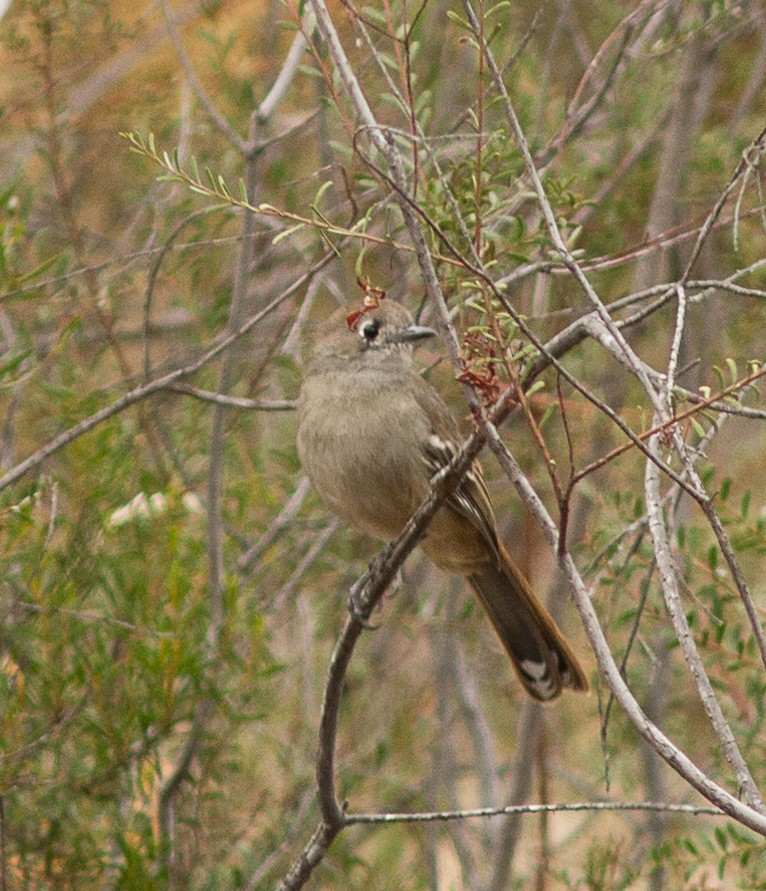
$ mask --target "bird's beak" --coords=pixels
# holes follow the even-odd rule
[[[434,329],[425,326],[411,325],[400,333],[400,340],[403,342],[414,342],[437,335]]]

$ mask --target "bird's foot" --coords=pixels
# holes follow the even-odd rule
[[[364,575],[353,584],[349,591],[347,607],[353,619],[359,623],[367,630],[376,630],[379,626],[370,623],[369,619],[372,607],[369,601],[368,588],[369,583],[375,579],[391,553],[393,546],[390,542],[374,557]]]
[[[369,621],[369,617],[371,609],[367,599],[365,590],[366,584],[370,577],[369,569],[350,589],[347,601],[347,608],[353,619],[361,625],[367,630],[375,630],[378,626],[373,624]]]

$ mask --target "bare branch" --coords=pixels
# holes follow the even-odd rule
[[[296,76],[307,44],[307,38],[301,29],[296,34],[280,69],[277,77],[268,93],[253,113],[260,123],[270,119]]]
[[[513,805],[497,808],[483,808],[449,811],[414,813],[348,814],[346,818],[347,825],[377,823],[389,824],[396,823],[411,823],[458,820],[485,817],[520,815],[532,815],[546,813],[562,813],[632,811],[640,812],[651,811],[671,813],[701,814],[715,816],[726,816],[722,810],[710,807],[656,802],[628,802],[595,801],[591,802]]]
[[[311,545],[285,584],[275,593],[272,603],[272,608],[277,611],[283,602],[290,596],[306,572],[320,556],[328,542],[337,530],[341,521],[333,518],[327,525],[315,538]]]
[[[272,412],[294,411],[298,403],[294,400],[260,400],[234,396],[200,389],[186,384],[175,384],[166,388],[168,390],[190,396],[201,401],[212,403],[220,406],[245,410]]]

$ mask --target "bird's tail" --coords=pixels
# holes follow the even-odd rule
[[[480,572],[470,575],[468,579],[507,652],[522,683],[531,697],[541,701],[553,700],[566,688],[586,692],[589,685],[579,661],[547,611],[534,594],[529,585],[501,547],[499,564],[490,563]]]

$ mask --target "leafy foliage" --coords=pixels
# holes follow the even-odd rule
[[[304,333],[340,299],[361,298],[355,279],[439,318],[404,207],[418,226],[458,332],[453,369],[438,350],[424,357],[430,379],[465,417],[456,377],[488,407],[510,390],[518,410],[501,431],[587,582],[619,672],[648,716],[717,784],[739,797],[739,783],[667,608],[667,576],[648,521],[647,448],[659,441],[662,504],[681,609],[724,719],[756,786],[764,786],[764,665],[753,627],[761,624],[766,527],[761,487],[764,263],[762,14],[751,3],[592,4],[587,16],[572,4],[345,4],[331,13],[350,64],[346,72],[318,33],[315,4],[217,1],[198,7],[135,7],[120,0],[16,0],[2,21],[0,196],[0,611],[0,873],[7,888],[228,889],[270,887],[283,876],[317,823],[314,757],[325,676],[349,589],[374,547],[331,521],[300,480],[292,419]],[[592,660],[594,696],[563,701],[542,718],[531,713],[463,590],[413,557],[348,670],[339,731],[338,793],[351,812],[436,812],[509,801],[654,800],[659,810],[524,815],[519,832],[509,818],[350,826],[336,839],[312,881],[321,888],[765,888],[762,840],[734,820],[661,807],[699,801],[643,740]],[[554,575],[543,535],[492,460],[484,465],[509,546],[540,591]],[[593,304],[573,273],[578,262],[615,329],[576,329]],[[663,421],[639,379],[642,368],[664,377],[672,417]],[[721,528],[695,502],[676,437],[683,439]],[[508,111],[514,107],[548,204],[542,204]],[[354,77],[380,130],[368,125],[347,95]],[[572,607],[563,621],[579,652],[591,652]],[[624,335],[644,366],[627,370],[614,343]],[[387,161],[386,145],[398,150],[401,182]],[[497,60],[507,97],[492,75]]]

